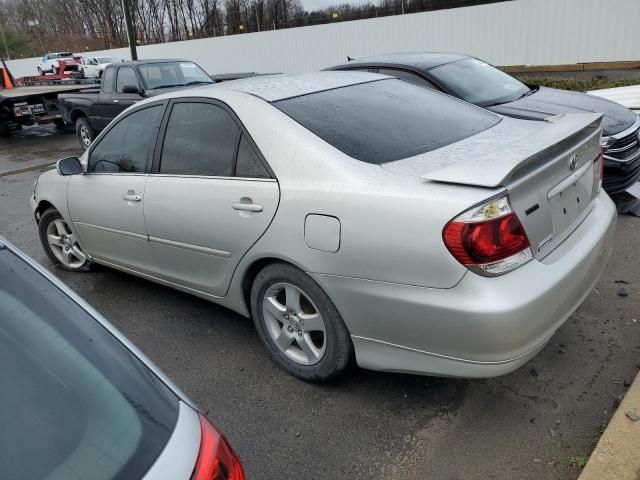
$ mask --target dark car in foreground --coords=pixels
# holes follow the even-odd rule
[[[80,142],[84,149],[88,148],[99,132],[107,126],[109,122],[128,107],[143,99],[172,90],[202,84],[211,84],[215,82],[195,63],[187,60],[155,59],[113,63],[106,66],[103,72],[100,88],[87,89],[77,92],[59,95],[60,106],[65,123],[74,125]]]
[[[358,70],[385,74],[441,91],[502,115],[529,120],[543,120],[554,115],[585,112],[603,113],[603,145],[605,157],[603,188],[610,194],[621,193],[640,179],[640,119],[635,113],[619,104],[584,93],[568,91],[526,84],[485,62],[476,58],[465,55],[446,53],[396,53],[351,60],[345,64],[329,68],[329,70]]]
[[[91,480],[127,479],[168,480],[244,480],[242,467],[226,440],[181,391],[117,330],[58,280],[0,237],[0,407],[2,428],[0,432],[0,477],[8,479]]]

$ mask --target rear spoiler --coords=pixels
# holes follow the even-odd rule
[[[532,135],[519,139],[515,142],[505,146],[498,152],[494,151],[478,156],[472,156],[459,162],[452,163],[444,167],[422,175],[421,178],[431,181],[485,187],[495,187],[507,185],[517,171],[534,164],[554,151],[568,143],[576,141],[576,137],[584,136],[587,130],[593,130],[593,134],[600,130],[600,124],[603,115],[594,113],[573,113],[554,116],[544,120],[552,125]]]

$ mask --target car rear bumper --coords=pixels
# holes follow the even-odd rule
[[[363,367],[378,370],[465,377],[487,377],[505,374],[518,368],[541,350],[552,335],[569,317],[591,291],[608,261],[612,249],[616,218],[615,206],[603,190],[596,200],[593,209],[573,234],[541,261],[535,260],[506,275],[493,278],[481,277],[469,271],[455,287],[448,289],[434,289],[320,274],[311,274],[333,300],[351,332],[358,364]]]

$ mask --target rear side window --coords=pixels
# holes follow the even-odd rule
[[[102,85],[102,93],[113,93],[113,89],[115,73],[116,69],[114,68],[107,68],[103,76]]]
[[[434,150],[467,138],[491,127],[500,121],[500,116],[439,93],[404,81],[389,79],[344,87],[278,101],[273,105],[334,147],[353,158],[372,164],[380,164],[410,157]]]
[[[0,476],[4,479],[84,479],[101,480],[142,478],[166,445],[177,421],[178,400],[153,373],[91,316],[47,279],[5,248],[0,251],[0,398],[2,417],[0,436]]]
[[[160,174],[215,176],[225,176],[229,177],[234,176],[235,160],[241,132],[232,117],[221,107],[208,103],[176,103],[173,107],[166,129],[160,163]]]
[[[236,169],[236,176],[240,177],[255,178],[270,178],[270,175],[263,164],[248,140],[245,134],[242,134],[238,150]]]
[[[155,138],[163,109],[162,104],[151,107],[134,112],[122,119],[113,127],[105,135],[91,151],[88,162],[88,172],[103,173],[139,173],[145,171],[146,163],[149,147]]]

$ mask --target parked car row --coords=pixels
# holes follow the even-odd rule
[[[616,208],[606,192],[631,181],[638,144],[638,119],[608,102],[525,85],[475,58],[443,55],[423,58],[395,58],[393,65],[370,59],[306,75],[252,76],[217,84],[192,61],[168,60],[108,63],[100,88],[61,96],[65,119],[76,124],[84,155],[62,159],[35,182],[31,203],[43,248],[54,265],[73,272],[86,272],[99,263],[215,302],[253,319],[258,336],[276,364],[298,378],[319,383],[339,376],[351,360],[368,369],[457,377],[491,377],[515,370],[537,354],[590,292],[609,259],[615,234]],[[4,242],[0,242],[0,280],[0,299],[2,379],[17,387],[2,398],[4,410],[15,412],[10,431],[41,431],[40,444],[0,441],[10,476],[65,477],[66,472],[98,478],[137,478],[244,479],[242,465],[225,439],[182,392],[112,326],[49,274]],[[433,81],[429,75],[443,66],[454,70]],[[628,171],[622,175],[611,172],[613,158]],[[38,411],[37,426],[29,412]]]

